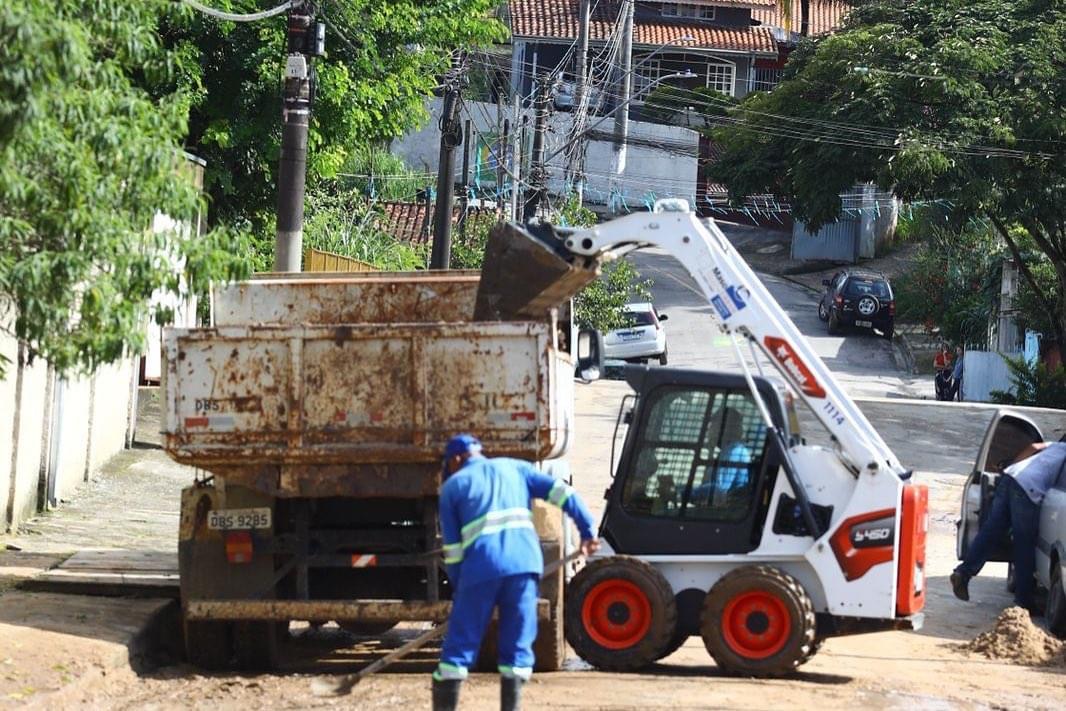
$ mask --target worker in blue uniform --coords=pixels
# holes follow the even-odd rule
[[[537,497],[563,509],[576,523],[582,539],[581,548],[585,556],[594,553],[599,547],[589,511],[567,483],[542,473],[528,462],[505,458],[485,458],[479,441],[470,434],[459,434],[447,442],[443,462],[445,481],[440,490],[439,508],[444,560],[454,593],[452,609],[438,667],[433,674],[433,711],[453,710],[457,706],[460,687],[476,657],[494,608],[498,610],[498,661],[501,678],[501,710],[519,710],[522,686],[531,676],[534,663],[533,644],[537,634],[537,599],[543,559],[531,509],[531,500]]]

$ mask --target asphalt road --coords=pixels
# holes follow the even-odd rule
[[[760,275],[768,289],[843,385],[853,397],[888,397],[929,398],[933,397],[932,382],[927,378],[916,378],[897,369],[890,342],[870,331],[852,331],[840,336],[828,336],[825,324],[817,318],[817,295],[808,289],[788,280],[768,275]],[[660,250],[643,250],[631,258],[642,275],[653,280],[652,293],[654,302],[659,311],[670,316],[665,323],[671,365],[720,370],[738,369],[733,349],[728,339],[719,332],[711,310],[686,270],[674,257]]]

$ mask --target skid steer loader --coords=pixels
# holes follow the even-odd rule
[[[687,268],[712,307],[720,330],[731,336],[741,374],[647,367],[626,369],[636,400],[600,527],[603,550],[569,581],[565,605],[565,637],[579,655],[598,668],[621,671],[641,668],[673,652],[690,636],[699,634],[719,667],[736,675],[773,676],[790,672],[811,658],[827,636],[920,627],[925,594],[925,550],[928,492],[917,485],[750,268],[712,221],[702,222],[682,204],[661,200],[650,213],[636,213],[588,229],[500,226],[490,238],[478,301],[485,304],[509,302],[512,311],[583,283],[602,263],[644,246],[662,247]],[[796,433],[793,403],[801,397],[831,434],[832,448],[807,445]],[[751,372],[740,346],[744,340],[781,374],[776,380]]]

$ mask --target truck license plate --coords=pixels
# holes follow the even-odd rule
[[[270,508],[265,507],[261,508],[233,509],[211,510],[208,515],[208,528],[218,530],[261,529],[269,529],[272,525]]]
[[[863,327],[872,327],[872,321],[858,320],[855,322],[856,326]]]

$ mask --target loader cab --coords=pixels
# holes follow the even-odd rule
[[[745,379],[738,375],[655,368],[627,368],[627,379],[638,395],[614,479],[607,495],[608,502],[600,533],[618,554],[713,555],[746,553],[757,548],[769,506],[770,495],[782,462],[776,447],[772,445],[759,410]],[[783,398],[769,381],[758,377],[755,382],[776,426],[787,431]]]
[[[1005,410],[998,410],[989,424],[973,470],[968,477],[964,487],[957,529],[956,551],[958,559],[962,560],[989,511],[996,484],[1005,463],[1010,461],[1028,444],[1043,441],[1042,433],[1035,423],[1022,415]],[[1010,560],[1010,540],[1002,540],[993,550],[989,560],[1004,562]]]

